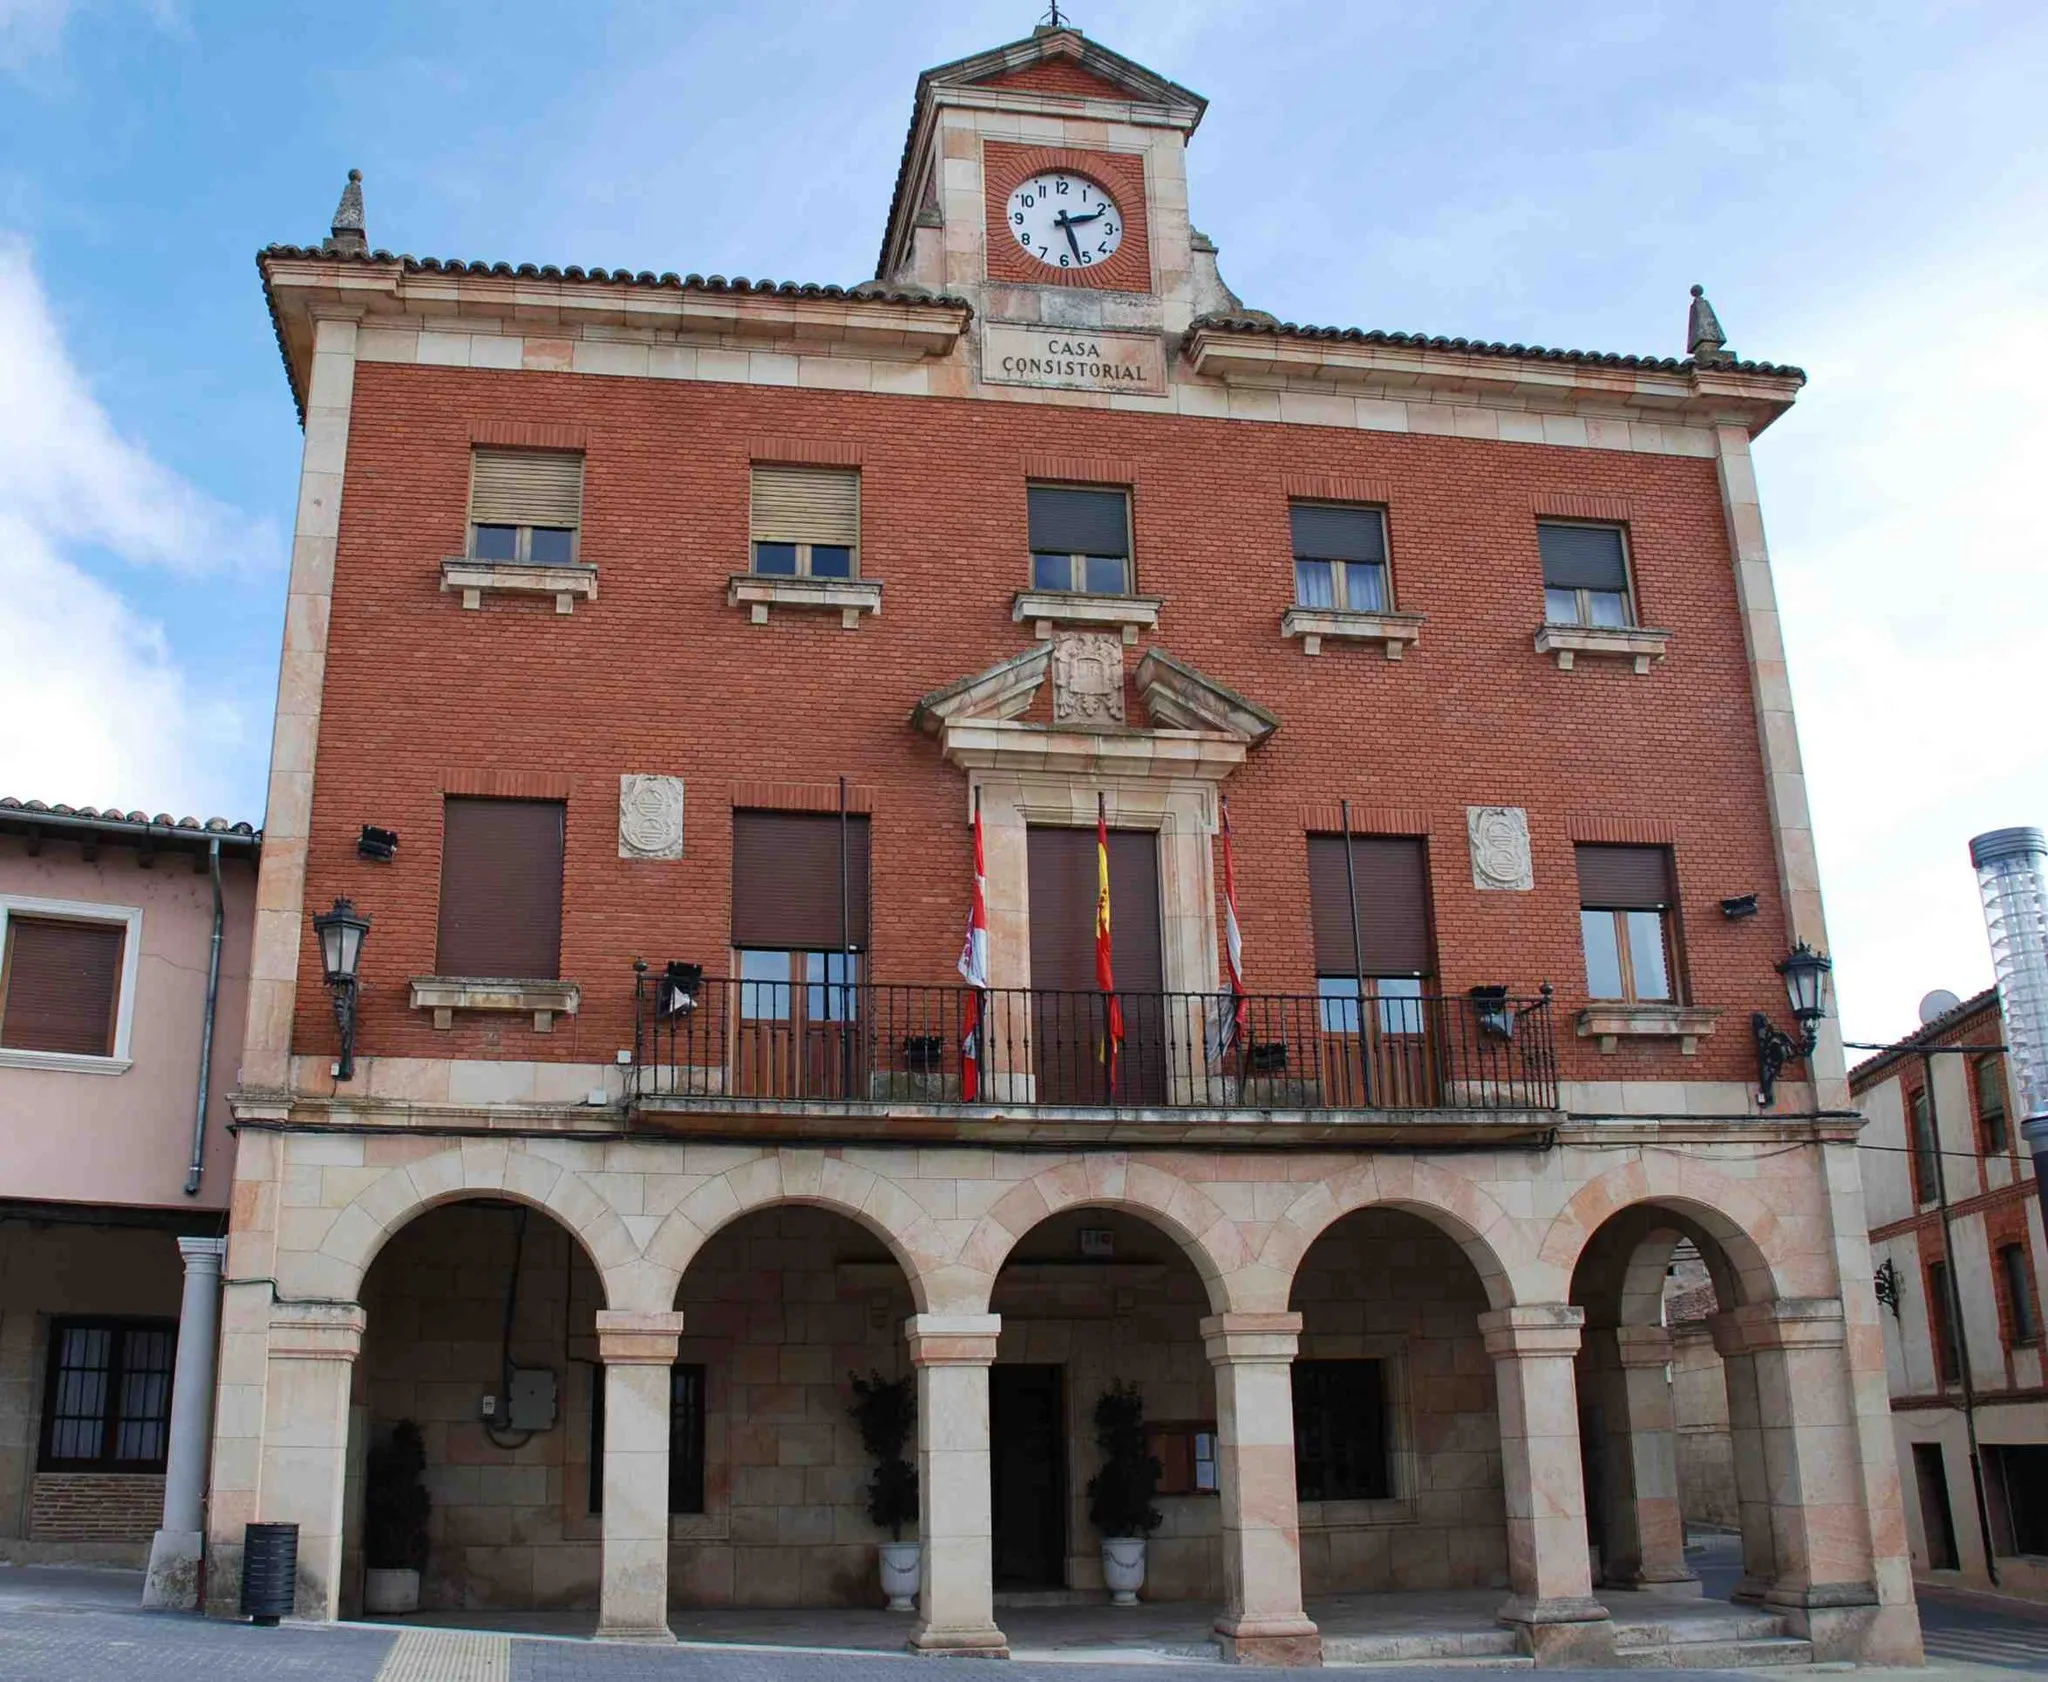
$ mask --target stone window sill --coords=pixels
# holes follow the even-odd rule
[[[1597,1038],[1602,1055],[1612,1055],[1622,1038],[1678,1038],[1682,1056],[1695,1055],[1698,1040],[1712,1034],[1721,1012],[1718,1008],[1613,1002],[1594,1004],[1578,1013],[1577,1033],[1580,1038]]]
[[[1319,656],[1324,639],[1383,643],[1386,659],[1401,660],[1406,647],[1418,641],[1425,615],[1411,613],[1354,611],[1294,606],[1285,612],[1280,622],[1283,638],[1301,637],[1303,654]]]
[[[1553,655],[1560,670],[1573,670],[1576,656],[1630,659],[1638,674],[1645,674],[1665,656],[1670,632],[1639,627],[1603,627],[1545,624],[1536,632],[1534,645],[1537,653]]]
[[[1157,629],[1163,598],[1105,595],[1071,591],[1021,590],[1013,598],[1013,622],[1032,622],[1038,640],[1050,640],[1054,624],[1120,629],[1125,644],[1135,644],[1140,629]]]
[[[121,1075],[133,1067],[132,1059],[63,1052],[20,1049],[0,1049],[0,1066],[95,1075]]]
[[[553,595],[558,614],[572,614],[576,599],[595,600],[597,596],[597,567],[589,564],[534,565],[529,563],[489,561],[455,557],[442,561],[442,591],[460,591],[463,609],[479,610],[484,594]]]
[[[727,605],[748,607],[753,624],[767,624],[771,607],[801,610],[840,612],[843,628],[857,629],[862,615],[881,613],[882,581],[871,579],[840,579],[743,573],[729,575]]]
[[[551,1032],[555,1014],[577,1015],[580,1005],[580,988],[574,981],[438,977],[414,977],[411,982],[411,1008],[431,1010],[435,1029],[451,1029],[454,1011],[507,1012],[532,1012],[535,1032]]]

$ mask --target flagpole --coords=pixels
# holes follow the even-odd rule
[[[1372,1103],[1372,1061],[1366,1033],[1366,1017],[1367,1003],[1364,985],[1362,941],[1355,876],[1350,808],[1348,798],[1340,802],[1344,835],[1344,851],[1348,907],[1353,948],[1355,985],[1357,990],[1357,1026],[1363,1095],[1367,1107]]]
[[[851,967],[848,837],[849,818],[847,778],[842,773],[838,780],[838,828],[841,928],[841,978],[839,1022],[842,1071],[841,1098],[851,1098],[853,1060],[848,1018],[851,996],[847,985]]]

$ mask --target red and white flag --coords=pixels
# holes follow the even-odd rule
[[[1220,1012],[1211,1036],[1210,1054],[1212,1061],[1219,1061],[1235,1048],[1241,1048],[1247,1044],[1249,1005],[1243,978],[1242,947],[1235,890],[1233,845],[1228,803],[1226,798],[1221,803],[1221,828],[1225,926],[1225,961],[1230,995],[1225,1009]]]
[[[972,893],[964,944],[956,967],[971,990],[963,1006],[961,1052],[962,1062],[961,1097],[966,1103],[978,1100],[981,1073],[983,992],[989,985],[985,858],[981,814],[977,798],[973,831],[974,859]]]

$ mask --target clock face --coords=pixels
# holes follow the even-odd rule
[[[1124,218],[1114,200],[1096,181],[1071,171],[1055,170],[1031,176],[1014,188],[1007,206],[1007,227],[1021,249],[1047,268],[1072,270],[1090,267],[1107,260],[1121,247]]]

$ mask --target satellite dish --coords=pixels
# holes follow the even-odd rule
[[[1922,1026],[1927,1025],[1959,1007],[1962,1001],[1958,995],[1946,989],[1936,989],[1926,994],[1921,1000],[1918,1007],[1918,1015]]]

